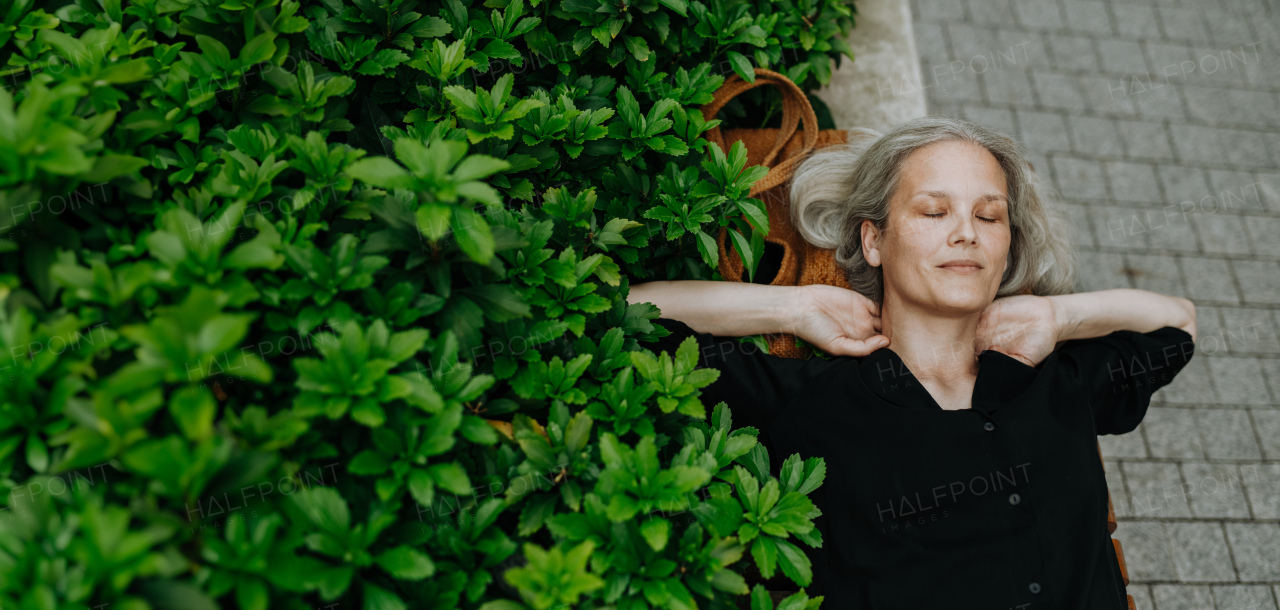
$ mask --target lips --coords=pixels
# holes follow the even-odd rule
[[[969,259],[959,259],[942,263],[937,267],[960,274],[968,274],[975,273],[983,269],[982,265],[976,261]]]

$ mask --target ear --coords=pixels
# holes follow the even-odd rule
[[[881,236],[880,231],[871,220],[863,219],[861,226],[861,244],[864,257],[871,266],[876,267],[881,266],[881,259],[878,244]]]

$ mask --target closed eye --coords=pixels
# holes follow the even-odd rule
[[[938,214],[926,214],[924,215],[932,218],[930,219],[941,219],[942,216],[946,216],[948,212],[938,212]],[[1000,219],[989,219],[985,216],[978,216],[978,220],[988,221],[986,223],[1000,223]]]

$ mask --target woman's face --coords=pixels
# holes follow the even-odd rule
[[[863,250],[870,265],[882,267],[886,302],[899,302],[943,315],[962,315],[981,311],[994,300],[1004,273],[1011,240],[1006,179],[994,155],[979,145],[958,141],[944,141],[920,148],[905,159],[898,188],[891,199],[888,219],[884,231],[878,231],[870,221],[863,221]]]

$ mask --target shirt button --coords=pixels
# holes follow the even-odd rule
[[[1009,496],[1008,500],[1010,504],[1015,505],[1019,504],[1021,499],[1019,494],[1014,493]],[[1038,585],[1033,584],[1038,590]]]
[[[992,431],[995,429],[995,425],[991,422],[986,422],[983,426],[984,430],[988,431]]]
[[[1041,586],[1037,582],[1033,582],[1029,584],[1029,590],[1034,594],[1040,592]]]

